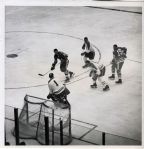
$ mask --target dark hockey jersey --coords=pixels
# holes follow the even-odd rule
[[[56,64],[58,59],[61,60],[67,60],[68,59],[68,55],[66,53],[59,51],[58,52],[58,53],[54,55],[54,66]]]
[[[118,47],[117,51],[114,51],[113,54],[113,60],[116,62],[123,62],[127,56],[126,57],[127,51],[128,50],[124,47]]]

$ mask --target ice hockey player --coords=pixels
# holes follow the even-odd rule
[[[51,73],[49,75],[50,80],[48,82],[49,93],[47,97],[49,100],[50,98],[55,102],[59,102],[68,106],[69,106],[69,104],[67,100],[67,95],[71,93],[70,92],[65,85],[59,83],[55,80],[54,75],[55,74]]]
[[[86,62],[88,57],[90,59],[88,60],[93,60],[95,56],[95,52],[92,46],[87,37],[84,37],[84,43],[82,47],[82,49],[85,51],[81,53],[81,56],[83,56],[83,58],[85,65],[84,64],[83,68],[86,68]]]
[[[115,71],[117,72],[118,80],[114,83],[121,84],[122,82],[122,77],[121,70],[124,63],[124,60],[128,57],[126,56],[127,52],[127,48],[123,47],[118,47],[115,43],[113,46],[113,58],[111,62],[112,65],[111,66],[112,75],[108,77],[110,78],[108,79],[114,80],[115,78]]]
[[[65,82],[67,82],[71,79],[70,78],[74,77],[72,76],[75,74],[67,69],[69,63],[68,56],[66,53],[59,51],[57,50],[59,49],[54,49],[54,54],[55,52],[54,57],[54,63],[52,65],[51,70],[54,70],[55,69],[55,65],[56,65],[59,58],[60,62],[60,69],[62,73],[63,71],[66,77]]]
[[[103,77],[105,74],[106,69],[104,65],[103,64],[99,65],[97,65],[97,66],[93,64],[93,63],[88,60],[86,62],[86,67],[89,67],[90,68],[90,72],[89,76],[92,77],[93,83],[91,86],[91,88],[97,88],[97,83],[96,82],[98,78],[98,80],[103,86],[103,91],[106,91],[110,89],[108,84],[103,80]]]

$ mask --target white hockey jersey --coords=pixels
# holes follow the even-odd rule
[[[85,42],[84,45],[85,43],[85,51],[86,53],[93,52],[94,52],[94,50],[91,44],[92,43],[89,43],[90,45],[89,49],[88,46]]]
[[[49,92],[50,94],[54,94],[58,95],[59,94],[65,90],[65,86],[61,84],[56,82],[54,78],[52,80],[51,78],[48,82]]]

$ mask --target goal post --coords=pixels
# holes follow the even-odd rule
[[[20,138],[25,139],[35,139],[41,144],[45,144],[45,117],[48,117],[49,121],[49,125],[48,123],[49,129],[49,144],[52,145],[60,145],[61,140],[60,135],[61,137],[60,130],[60,122],[62,119],[63,123],[63,144],[68,144],[72,141],[71,130],[71,109],[70,105],[66,108],[62,108],[53,102],[53,101],[37,97],[29,95],[26,95],[24,98],[24,104],[19,116],[19,134]]]

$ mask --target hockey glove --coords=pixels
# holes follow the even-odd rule
[[[85,55],[85,52],[84,52],[80,54],[82,55],[81,56]]]
[[[55,65],[53,63],[51,69],[52,70],[56,69],[55,68]]]

